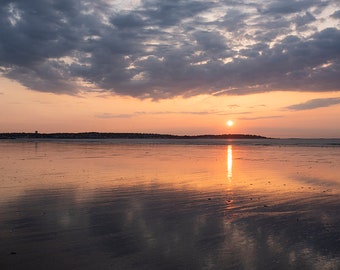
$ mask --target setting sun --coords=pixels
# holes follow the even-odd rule
[[[234,125],[234,122],[232,120],[228,120],[226,123],[226,125],[230,127]]]

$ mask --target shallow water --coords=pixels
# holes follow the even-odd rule
[[[153,141],[148,143],[76,142],[17,142],[1,141],[0,149],[0,269],[340,269],[340,173],[340,147],[321,147],[316,144],[306,146],[274,144],[247,143],[228,141],[220,145],[208,143],[158,143]]]

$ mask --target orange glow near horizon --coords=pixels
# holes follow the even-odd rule
[[[202,95],[186,98],[180,97],[155,101],[150,99],[140,100],[136,98],[96,93],[90,93],[74,96],[29,91],[15,82],[1,78],[2,87],[0,97],[0,132],[33,132],[37,130],[42,133],[61,132],[86,132],[90,131],[105,132],[133,132],[187,135],[236,133],[253,134],[274,137],[340,137],[340,130],[338,126],[338,116],[340,112],[340,105],[336,105],[312,110],[291,111],[285,108],[292,104],[291,100],[294,95],[294,104],[302,103],[311,99],[337,97],[337,93],[304,93],[274,92],[241,96],[216,96]],[[232,125],[232,131],[226,129],[226,125],[231,128],[225,121],[226,117],[238,125]]]

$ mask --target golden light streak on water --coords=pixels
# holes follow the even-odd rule
[[[232,152],[232,145],[228,145],[227,152],[227,178],[230,183],[232,179],[232,168],[233,162],[232,157],[233,159]]]

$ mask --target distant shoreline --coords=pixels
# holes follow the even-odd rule
[[[32,133],[19,132],[15,133],[0,133],[0,139],[271,139],[263,136],[256,135],[242,134],[232,134],[210,135],[175,135],[165,134],[143,133],[112,133],[92,132],[70,133],[37,133],[39,132]]]

